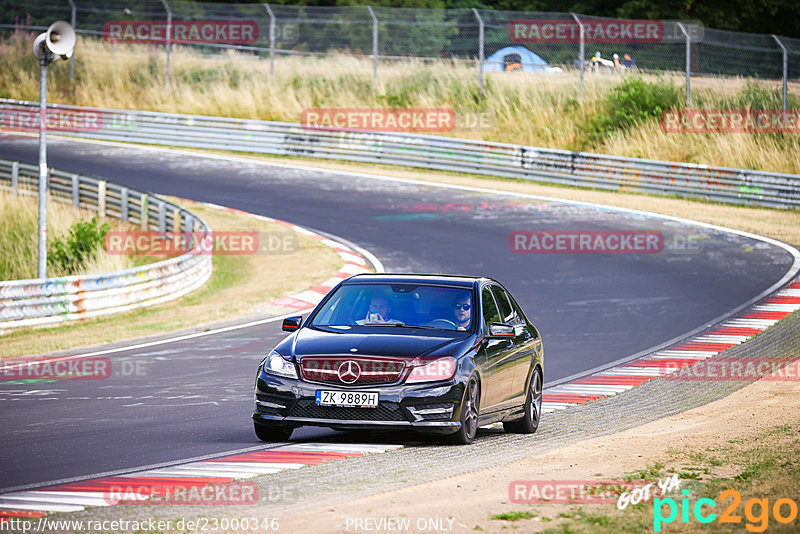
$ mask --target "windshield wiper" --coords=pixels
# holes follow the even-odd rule
[[[432,329],[436,329],[436,327],[425,325],[420,325],[408,324],[401,322],[365,322],[363,326],[387,326],[398,327],[411,328]]]

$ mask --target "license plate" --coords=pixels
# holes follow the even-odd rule
[[[372,408],[378,407],[379,397],[378,392],[353,392],[322,390],[316,390],[316,405],[327,406],[357,407]]]

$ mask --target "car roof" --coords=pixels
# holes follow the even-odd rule
[[[443,285],[469,288],[473,287],[482,280],[491,280],[484,277],[457,275],[429,274],[375,273],[365,273],[353,276],[344,281],[345,284],[352,283],[402,283],[436,285]]]

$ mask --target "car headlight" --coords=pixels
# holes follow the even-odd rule
[[[406,381],[408,383],[426,382],[448,380],[452,378],[455,374],[457,366],[457,362],[455,358],[448,356],[433,359],[427,358],[417,358],[411,364],[413,368]]]
[[[277,351],[272,351],[264,361],[262,367],[266,373],[285,377],[289,378],[298,379],[296,370],[292,362],[286,361]]]

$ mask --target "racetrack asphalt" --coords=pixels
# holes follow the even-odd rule
[[[389,272],[423,272],[485,275],[504,282],[542,333],[545,344],[545,382],[570,376],[650,348],[706,324],[755,297],[779,280],[792,265],[793,257],[782,248],[744,236],[678,222],[602,208],[330,172],[182,154],[49,139],[48,164],[62,170],[98,176],[147,191],[218,204],[276,218],[345,238],[377,255]],[[118,368],[139,366],[143,373],[100,381],[70,381],[33,385],[0,384],[0,412],[6,431],[0,439],[0,490],[96,473],[133,468],[257,446],[250,419],[254,373],[262,356],[284,335],[276,322],[244,329],[109,355]],[[696,237],[694,249],[648,254],[514,254],[509,249],[509,234],[519,230],[645,230]],[[37,162],[37,140],[25,137],[0,136],[0,158]],[[298,437],[319,438],[331,432],[306,428]]]

